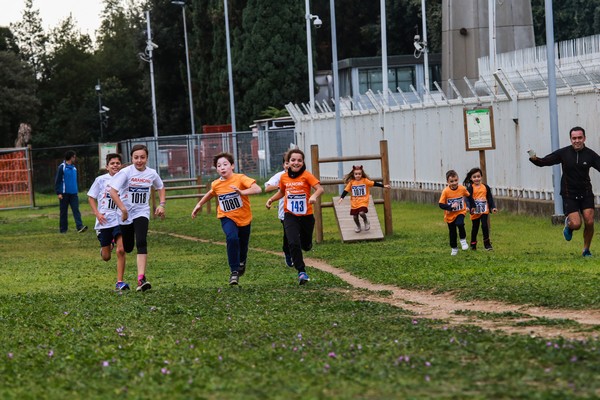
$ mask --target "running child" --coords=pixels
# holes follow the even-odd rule
[[[117,281],[115,287],[117,291],[129,290],[130,288],[128,284],[124,282],[125,260],[125,254],[119,222],[119,217],[116,204],[112,200],[110,193],[111,188],[109,185],[110,180],[121,169],[122,159],[120,154],[112,153],[106,155],[106,165],[107,173],[97,177],[87,193],[89,204],[96,217],[95,227],[94,228],[98,233],[97,237],[101,246],[101,256],[104,261],[110,261],[112,249],[116,245],[117,261]]]
[[[147,167],[148,155],[148,148],[144,145],[139,144],[133,146],[131,150],[131,157],[132,165],[121,169],[109,182],[111,189],[109,194],[119,210],[121,220],[120,225],[125,253],[131,253],[135,245],[137,249],[137,264],[138,284],[136,290],[142,292],[152,288],[146,277],[147,257],[147,236],[149,224],[151,188],[155,188],[159,195],[159,205],[154,212],[155,216],[165,218],[166,193],[162,179],[154,169]]]
[[[312,205],[315,204],[324,191],[316,177],[306,170],[304,159],[304,153],[298,149],[293,149],[287,152],[286,158],[288,162],[288,171],[281,176],[278,192],[266,201],[266,206],[269,210],[273,202],[285,197],[284,231],[288,241],[294,267],[298,272],[298,279],[299,285],[303,285],[310,280],[305,268],[302,250],[309,251],[312,247],[312,238],[315,222]],[[311,196],[311,188],[315,190]]]
[[[457,230],[462,250],[468,250],[469,246],[466,240],[466,234],[464,220],[467,210],[465,202],[465,197],[469,197],[470,193],[463,185],[459,185],[459,178],[457,173],[453,169],[446,172],[446,178],[448,186],[444,189],[439,200],[439,207],[444,210],[444,221],[447,223],[449,231],[449,241],[451,249],[451,256],[458,255]]]
[[[492,193],[490,187],[486,184],[482,182],[482,169],[475,167],[469,171],[463,183],[466,187],[470,194],[472,199],[473,212],[471,212],[470,218],[472,222],[471,241],[470,245],[472,250],[476,250],[478,233],[480,225],[482,229],[484,242],[484,248],[489,251],[493,250],[490,239],[489,232],[489,212],[496,213],[497,211]]]
[[[217,218],[221,221],[222,229],[226,236],[228,262],[230,269],[229,285],[238,285],[240,277],[244,275],[247,263],[247,256],[251,229],[252,213],[248,196],[261,193],[262,189],[257,185],[255,180],[243,174],[234,173],[234,157],[229,153],[219,153],[213,157],[213,164],[220,177],[211,183],[211,189],[197,204],[192,211],[191,217],[195,218],[202,206],[214,197],[218,198]]]
[[[344,180],[347,184],[338,201],[341,204],[343,200],[348,193],[351,193],[350,215],[352,215],[355,223],[356,224],[355,231],[357,233],[361,232],[361,226],[359,216],[364,220],[364,231],[370,231],[370,223],[367,217],[370,193],[370,188],[374,186],[384,188],[391,188],[389,184],[386,185],[370,180],[368,175],[365,173],[362,165],[359,166],[353,166],[351,171],[345,176]]]
[[[283,170],[278,172],[265,183],[265,192],[268,193],[273,191],[278,190],[281,177],[288,170],[288,164],[286,160],[286,156],[284,153],[283,160]],[[289,247],[289,243],[285,234],[285,229],[283,229],[283,242],[282,249],[284,253],[285,257],[285,262],[288,267],[294,267]],[[278,208],[278,217],[281,222],[282,228],[284,228],[284,217],[285,213],[284,208],[284,201],[279,201]]]

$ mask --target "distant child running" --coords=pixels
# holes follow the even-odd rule
[[[306,170],[304,159],[304,153],[298,149],[293,149],[287,152],[288,171],[281,176],[278,192],[266,201],[266,206],[269,210],[273,202],[285,197],[285,204],[284,229],[288,241],[293,263],[298,273],[298,282],[302,286],[310,280],[305,268],[302,250],[309,251],[312,247],[312,238],[315,222],[312,205],[315,204],[324,191],[316,177]],[[311,196],[311,188],[315,190]]]
[[[288,164],[286,160],[286,156],[284,153],[283,160],[283,170],[278,172],[265,183],[265,192],[268,193],[279,189],[279,183],[282,175],[286,172],[288,168]],[[289,248],[289,244],[287,238],[285,234],[285,229],[283,229],[283,241],[282,249],[284,253],[285,257],[285,262],[288,267],[293,267],[293,263],[291,254]],[[284,217],[285,213],[284,208],[284,201],[280,200],[278,206],[278,217],[281,222],[283,228],[284,226]]]
[[[147,237],[150,215],[150,207],[151,187],[155,188],[159,195],[160,202],[155,211],[155,216],[165,218],[166,193],[162,179],[154,169],[147,167],[148,155],[148,148],[144,145],[139,144],[133,146],[131,150],[131,165],[122,169],[110,180],[110,196],[118,208],[121,218],[120,226],[123,240],[124,249],[126,253],[132,252],[134,245],[137,249],[137,262],[138,284],[136,290],[142,292],[152,288],[146,277],[147,255]]]
[[[361,226],[359,216],[364,220],[364,231],[370,231],[370,223],[367,217],[370,193],[370,188],[374,186],[378,187],[387,188],[391,187],[389,184],[385,185],[370,180],[368,175],[365,173],[362,165],[359,166],[353,166],[351,171],[345,176],[344,180],[347,184],[338,202],[341,203],[347,194],[351,192],[351,202],[350,215],[352,215],[355,223],[356,224],[355,231],[357,233],[361,232]]]
[[[472,222],[471,239],[470,245],[472,250],[476,250],[478,233],[480,225],[482,229],[484,242],[484,248],[489,251],[493,250],[490,240],[489,231],[489,212],[496,213],[497,211],[492,193],[490,187],[486,184],[482,183],[482,169],[475,167],[470,170],[463,182],[470,194],[472,199],[473,211],[470,216]]]
[[[109,185],[110,180],[121,169],[122,159],[120,154],[111,153],[106,156],[106,168],[108,172],[96,178],[87,194],[89,204],[96,217],[95,228],[98,234],[97,236],[101,246],[101,256],[104,261],[109,261],[111,257],[112,248],[116,246],[117,260],[117,281],[115,287],[117,291],[126,290],[130,289],[129,285],[123,281],[125,268],[125,254],[119,221],[119,216],[117,206],[110,196],[111,187]]]
[[[214,197],[218,199],[217,217],[221,222],[222,229],[226,236],[228,262],[230,270],[229,285],[238,285],[240,276],[244,275],[246,269],[248,249],[251,230],[252,213],[248,196],[261,193],[262,189],[257,185],[255,180],[243,174],[234,173],[234,157],[228,153],[219,153],[213,157],[213,163],[220,177],[211,183],[211,189],[197,204],[192,211],[191,217],[195,218],[202,206]]]
[[[453,170],[449,170],[446,174],[447,183],[448,185],[443,191],[439,200],[439,207],[444,210],[444,221],[447,223],[449,231],[449,241],[451,249],[451,255],[454,256],[458,254],[457,233],[457,229],[462,250],[468,250],[469,247],[466,240],[466,234],[464,220],[467,210],[465,202],[465,197],[469,197],[470,193],[463,185],[459,185],[459,178],[457,173]]]

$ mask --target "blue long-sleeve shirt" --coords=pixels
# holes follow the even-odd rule
[[[76,167],[72,164],[67,164],[66,162],[62,162],[58,167],[55,179],[55,192],[57,195],[66,193],[69,194],[78,194],[77,171]]]

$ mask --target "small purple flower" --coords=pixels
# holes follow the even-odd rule
[[[164,360],[164,364],[168,365],[169,363],[169,361],[168,360]]]
[[[577,356],[572,356],[570,360],[570,361],[574,363],[575,362],[577,362],[578,358]]]
[[[326,363],[324,366],[324,368],[326,371],[330,369],[330,365]]]
[[[417,325],[418,323],[419,322],[415,319],[413,319],[412,322],[413,325]]]
[[[223,359],[221,355],[219,355],[218,358],[219,361],[222,361]]]
[[[163,375],[167,375],[171,373],[171,371],[166,368],[161,368],[161,372]]]
[[[337,358],[336,353],[334,352],[329,352],[328,355],[328,357],[333,358]]]
[[[68,311],[64,311],[63,314],[65,315],[69,315],[69,312]]]
[[[193,344],[189,346],[190,349],[194,349],[194,345]]]
[[[8,356],[9,359],[13,359],[14,356],[12,352],[9,352],[7,356]]]
[[[552,342],[547,342],[546,345],[547,347],[551,347],[552,346]]]
[[[293,347],[293,351],[296,352],[298,351],[298,348],[297,347]]]
[[[362,345],[358,344],[357,346],[358,350],[362,350]]]
[[[103,361],[102,364],[103,367],[109,367],[109,361]]]
[[[425,366],[430,367],[431,365],[432,364],[428,361],[426,361],[425,364]]]
[[[429,382],[430,380],[430,376],[428,375],[425,376],[425,381]]]
[[[52,351],[51,349],[48,353],[48,357],[53,357],[54,355],[53,349]]]

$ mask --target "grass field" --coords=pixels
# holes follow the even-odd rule
[[[356,300],[348,293],[349,285],[335,276],[310,268],[311,283],[298,287],[295,272],[284,266],[283,258],[263,251],[280,251],[282,231],[274,210],[263,209],[267,195],[252,196],[254,216],[248,270],[239,287],[229,287],[225,247],[221,244],[189,241],[164,234],[175,233],[220,242],[225,240],[216,216],[203,214],[192,222],[193,200],[169,201],[165,221],[153,220],[150,224],[148,277],[154,288],[147,293],[114,293],[115,261],[102,262],[94,232],[58,234],[58,206],[0,212],[0,377],[0,399],[74,398],[339,399],[445,398],[450,399],[555,399],[600,397],[600,343],[594,337],[584,341],[540,338],[487,331],[476,327],[450,326],[440,320],[415,319],[411,312],[390,305]],[[549,218],[536,218],[500,213],[492,217],[493,252],[468,251],[451,258],[441,211],[436,206],[396,202],[393,206],[394,235],[381,242],[341,244],[332,209],[324,209],[325,240],[309,254],[368,280],[409,289],[426,289],[454,293],[459,299],[489,299],[516,304],[530,304],[555,308],[600,309],[599,253],[589,260],[581,257],[581,232],[575,233],[572,243],[563,240],[560,226],[551,226]],[[135,280],[135,252],[129,256],[126,277],[131,285]],[[85,223],[91,227],[94,219],[85,203],[81,203]],[[539,321],[571,327],[573,321]],[[40,196],[38,204],[51,204],[53,197]]]

